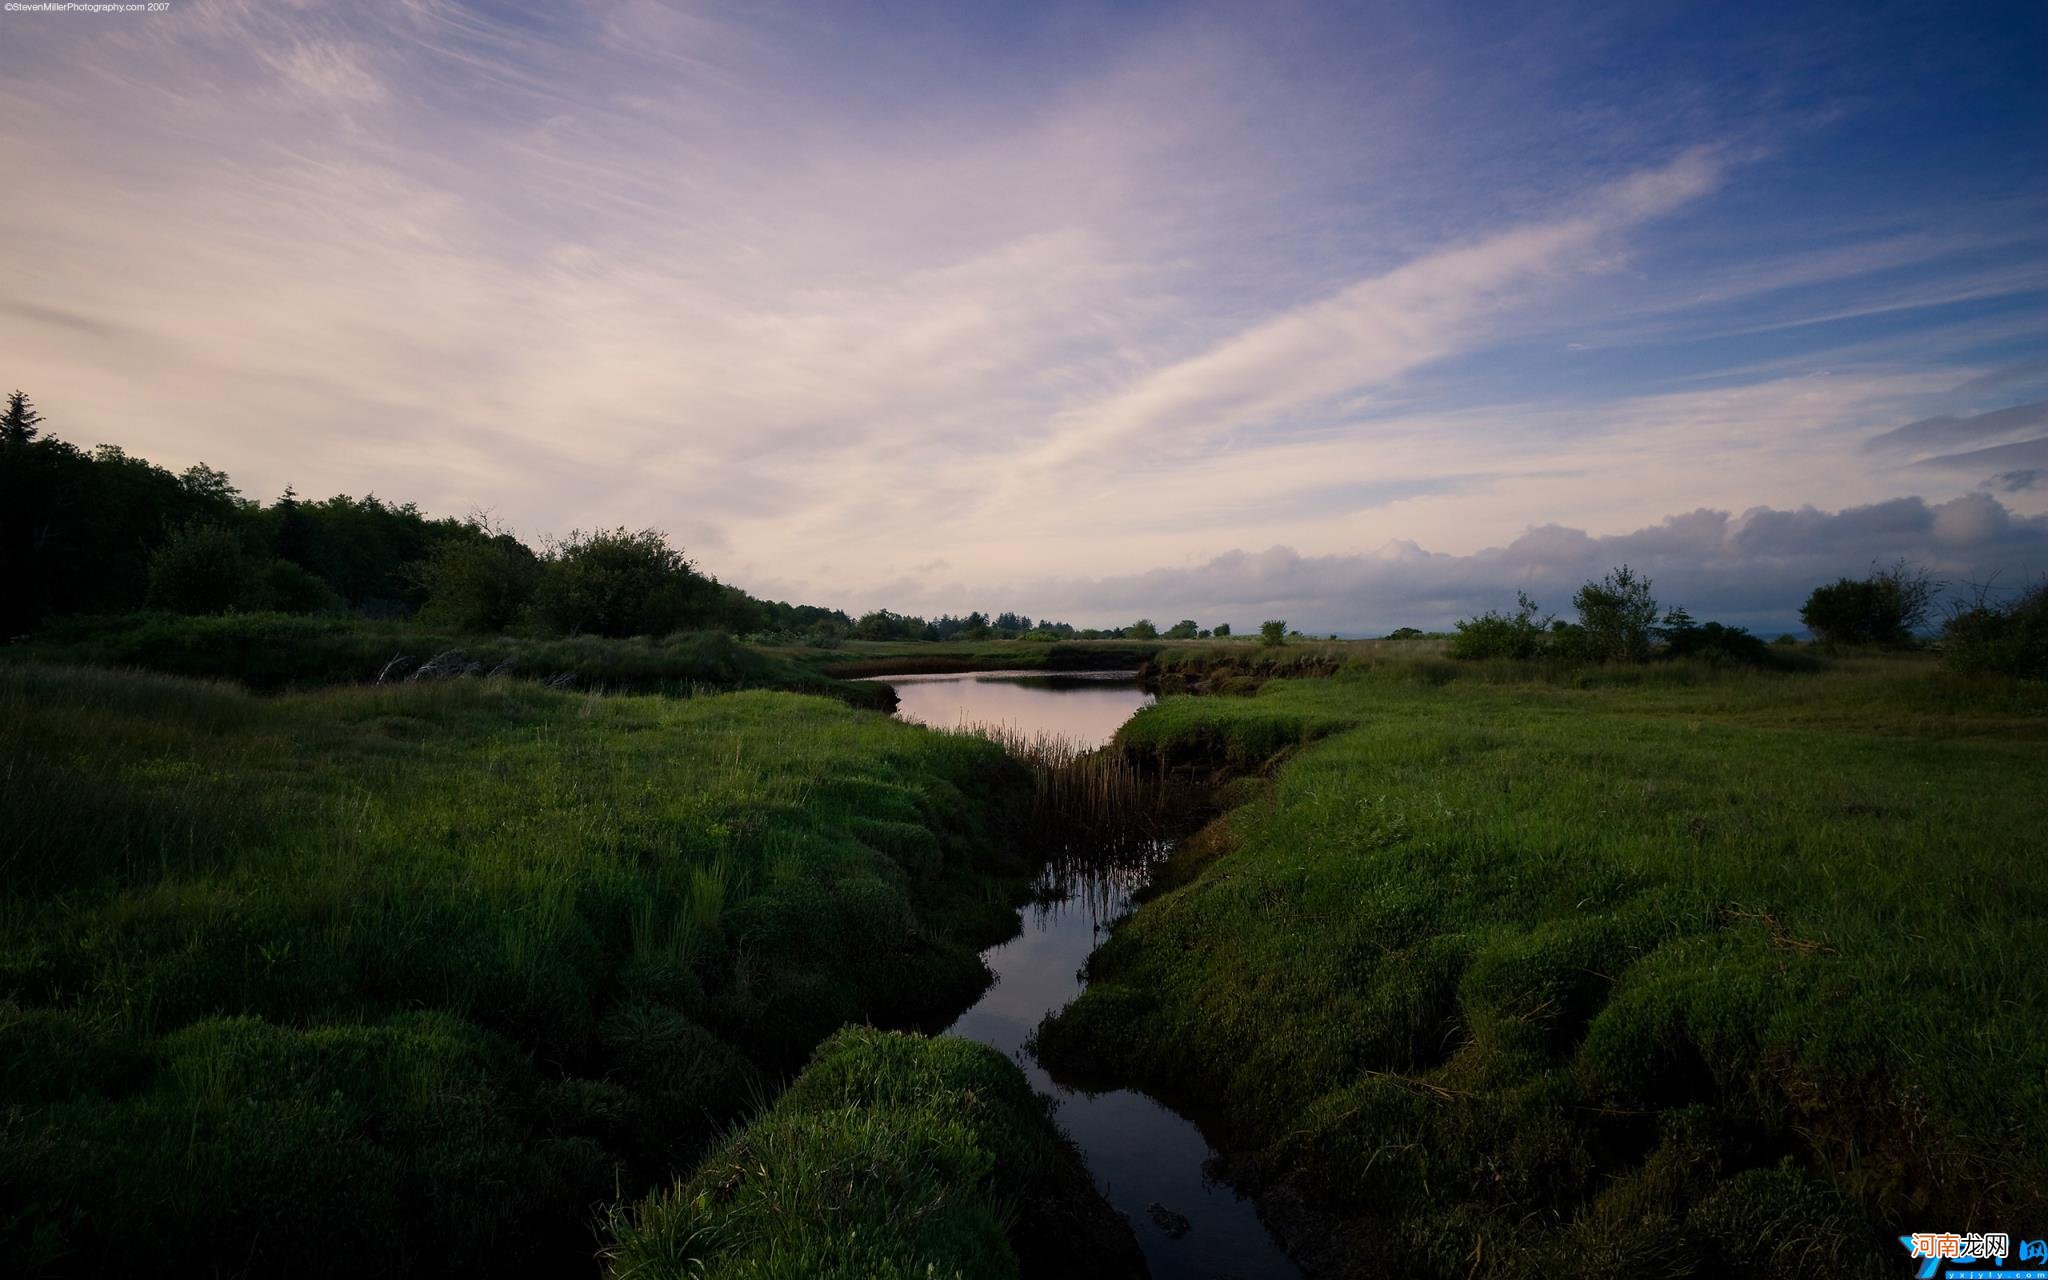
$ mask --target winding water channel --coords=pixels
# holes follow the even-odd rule
[[[1274,1243],[1249,1202],[1208,1174],[1216,1155],[1192,1122],[1147,1096],[1128,1089],[1089,1095],[1056,1082],[1025,1046],[1039,1021],[1081,994],[1081,968],[1114,921],[1126,913],[1150,870],[1146,865],[1071,867],[1063,863],[1048,867],[1035,903],[1023,910],[1019,935],[983,953],[997,980],[946,1032],[993,1046],[1015,1059],[1037,1091],[1056,1101],[1058,1120],[1080,1149],[1097,1185],[1111,1204],[1129,1218],[1154,1279],[1296,1276],[1301,1274]],[[992,672],[956,675],[883,677],[899,693],[899,717],[940,728],[1001,724],[1033,735],[1043,731],[1101,746],[1130,715],[1153,700],[1127,672],[1073,673]]]

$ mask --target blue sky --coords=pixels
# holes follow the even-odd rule
[[[61,435],[226,468],[253,494],[378,491],[452,514],[486,508],[530,538],[605,523],[664,527],[709,568],[756,591],[859,608],[1010,608],[1106,623],[1145,613],[1359,631],[1441,623],[1529,588],[1555,600],[1621,555],[1651,567],[1665,596],[1764,628],[1786,625],[1811,582],[1905,554],[1956,580],[2022,581],[2048,564],[2048,20],[2038,5],[709,4],[582,0],[554,4],[174,2],[168,14],[0,14],[0,153],[14,182],[0,210],[10,285],[0,300],[0,377],[31,392]]]

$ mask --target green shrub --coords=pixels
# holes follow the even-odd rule
[[[1953,611],[1942,630],[1942,649],[1949,663],[1958,670],[2036,679],[2048,677],[2048,581],[2042,581],[2008,602],[1995,603],[1982,596],[1971,606]]]
[[[1714,664],[1762,666],[1771,664],[1779,658],[1763,640],[1739,626],[1726,626],[1717,622],[1693,624],[1688,617],[1682,625],[1674,625],[1668,617],[1664,631],[1665,644],[1663,655],[1670,658],[1698,658]]]
[[[556,631],[615,637],[660,634],[685,628],[694,614],[712,605],[715,585],[697,573],[681,551],[670,546],[661,531],[648,529],[632,532],[621,529],[576,532],[548,549],[538,593],[538,607],[543,617]]]
[[[1902,646],[1914,643],[1916,630],[1924,624],[1939,586],[1925,572],[1900,561],[1863,579],[1844,578],[1814,590],[1800,610],[1801,620],[1818,639],[1829,644],[1860,645],[1876,644]]]
[[[251,603],[254,610],[290,614],[336,614],[346,609],[343,600],[326,582],[300,565],[284,560],[270,560],[258,571]]]
[[[470,632],[501,632],[523,617],[541,578],[541,563],[526,546],[481,524],[472,526],[474,536],[447,538],[438,544],[416,571],[428,597],[422,609],[422,619]],[[583,607],[560,602],[564,608]]]
[[[1535,657],[1543,651],[1551,619],[1539,619],[1540,606],[1524,592],[1518,593],[1515,613],[1505,614],[1490,610],[1474,618],[1458,621],[1446,651],[1451,657],[1470,660],[1495,659],[1525,660]]]
[[[151,606],[185,614],[219,614],[247,601],[255,584],[255,569],[237,536],[222,524],[194,523],[174,531],[148,558],[148,600]]]
[[[1260,625],[1260,643],[1267,647],[1276,647],[1284,644],[1287,636],[1287,623],[1283,620],[1265,620]]]
[[[1651,581],[1623,563],[1599,581],[1583,584],[1572,600],[1579,616],[1582,654],[1587,660],[1641,662],[1650,656],[1658,616],[1657,603],[1650,593]]]

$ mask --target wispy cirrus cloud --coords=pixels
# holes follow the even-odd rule
[[[895,602],[906,581],[945,608],[1075,562],[1112,574],[1284,542],[1312,560],[1405,539],[1467,555],[1556,521],[1612,535],[1694,507],[1855,507],[1911,488],[1935,505],[2034,466],[2026,432],[1864,450],[1901,423],[1962,422],[2044,396],[2041,190],[1915,144],[1899,128],[1929,104],[1871,105],[1900,33],[1853,18],[1720,44],[1702,32],[1650,73],[1601,61],[1649,38],[1632,12],[1584,11],[1570,41],[1555,22],[1502,18],[1483,34],[1432,10],[1298,11],[1268,22],[1205,5],[1105,7],[1057,0],[1014,13],[610,0],[540,8],[445,0],[317,5],[191,0],[163,20],[84,23],[11,14],[0,29],[0,162],[22,176],[0,208],[10,279],[0,350],[64,435],[228,467],[254,493],[378,490],[448,512],[484,505],[529,533],[603,522],[664,526],[740,582],[856,607]],[[1935,200],[1862,187],[1857,149],[1878,135]],[[2014,479],[1998,493],[2032,513],[2043,491]],[[1937,34],[1917,46],[1932,66],[1949,56]],[[1982,61],[1951,69],[1986,93]]]

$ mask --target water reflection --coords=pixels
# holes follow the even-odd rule
[[[899,694],[898,717],[942,730],[978,725],[1005,725],[1074,740],[1092,747],[1106,744],[1119,726],[1137,710],[1154,702],[1153,695],[1140,689],[1129,671],[1056,673],[1025,671],[998,671],[977,673],[880,677]]]
[[[1045,1016],[1065,1006],[1083,991],[1082,969],[1115,920],[1125,913],[1163,847],[1148,860],[1111,867],[1073,863],[1048,868],[1023,916],[1019,936],[983,954],[997,981],[947,1032],[991,1045],[1013,1057],[1037,1091],[1055,1100],[1060,1126],[1074,1139],[1105,1198],[1128,1217],[1154,1278],[1296,1277],[1300,1271],[1278,1250],[1250,1202],[1208,1175],[1216,1154],[1191,1121],[1138,1092],[1125,1090],[1090,1095],[1057,1084],[1025,1047],[1030,1033]]]
[[[996,981],[946,1032],[989,1044],[1015,1059],[1036,1090],[1055,1101],[1061,1127],[1074,1139],[1105,1198],[1128,1217],[1155,1279],[1299,1276],[1299,1271],[1276,1246],[1248,1201],[1208,1175],[1216,1155],[1191,1122],[1139,1092],[1124,1090],[1092,1095],[1063,1088],[1025,1047],[1037,1024],[1081,994],[1085,962],[1130,905],[1169,846],[1160,841],[1139,841],[1120,846],[1061,850],[1049,858],[1021,915],[1019,935],[982,954]],[[1043,673],[999,672],[964,675],[886,677],[899,693],[898,716],[943,729],[1000,724],[1026,739],[1049,734],[1102,746],[1132,713],[1153,701],[1126,672],[1048,676]]]

